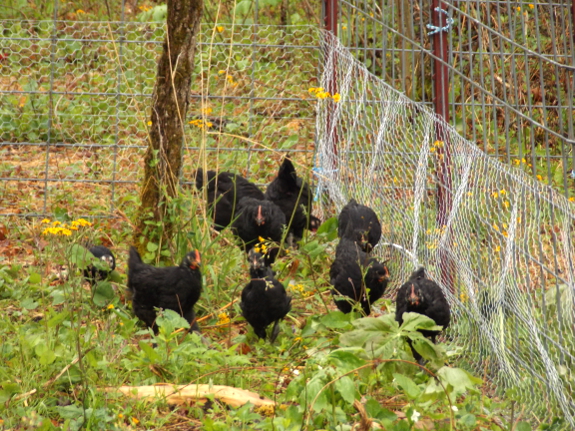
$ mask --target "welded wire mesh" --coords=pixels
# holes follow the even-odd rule
[[[412,0],[340,0],[337,33],[342,42],[371,72],[416,101],[431,106],[436,96],[432,82],[440,80],[440,86],[449,86],[449,107],[450,123],[461,134],[488,154],[508,164],[515,164],[538,180],[551,185],[569,197],[575,196],[575,47],[573,5],[572,0],[545,1]],[[432,23],[432,13],[435,3],[453,20],[447,35],[449,57],[443,61],[434,50],[434,37],[427,25]],[[447,77],[433,76],[433,61],[441,61],[449,70]]]
[[[60,208],[76,211],[77,215],[108,215],[128,204],[132,205],[141,178],[149,125],[151,99],[159,57],[165,35],[164,25],[156,23],[37,21],[0,21],[0,181],[4,198],[0,202],[0,215],[52,214]],[[281,154],[289,151],[296,158],[310,160],[314,142],[314,100],[308,97],[307,89],[317,81],[318,41],[316,29],[310,27],[250,25],[205,25],[201,30],[188,119],[182,183],[188,183],[202,156],[206,156],[209,165],[237,171],[262,183],[276,170]]]
[[[322,47],[323,61],[322,88],[336,88],[341,101],[325,98],[318,103],[318,148],[316,172],[321,185],[339,210],[351,197],[374,208],[382,222],[383,236],[376,253],[388,259],[393,282],[386,295],[394,299],[396,290],[419,264],[424,265],[432,278],[439,282],[447,296],[454,314],[454,322],[447,336],[462,347],[461,362],[477,375],[486,376],[500,392],[513,388],[521,401],[540,418],[563,417],[566,430],[575,427],[575,406],[572,395],[575,389],[575,345],[574,341],[575,301],[575,205],[551,188],[530,177],[519,167],[508,166],[487,155],[434,114],[429,107],[413,101],[373,75],[329,33],[325,33]],[[444,129],[445,141],[435,141],[437,127]]]

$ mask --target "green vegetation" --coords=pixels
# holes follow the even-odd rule
[[[238,299],[247,278],[246,259],[227,230],[219,236],[208,230],[194,203],[198,197],[184,193],[181,202],[174,202],[174,220],[181,235],[163,249],[150,242],[145,260],[169,264],[176,262],[189,248],[201,249],[205,289],[197,306],[203,337],[176,329],[189,326],[175,313],[167,312],[159,319],[160,333],[155,337],[132,316],[125,290],[126,239],[131,236],[130,224],[106,219],[91,226],[62,212],[56,219],[39,222],[19,221],[20,227],[7,232],[10,246],[21,263],[0,263],[0,296],[6,319],[0,330],[0,401],[0,418],[5,429],[166,429],[239,430],[244,429],[281,430],[318,429],[351,430],[354,423],[376,423],[390,430],[511,429],[501,414],[509,405],[489,396],[488,387],[464,370],[450,366],[456,359],[457,344],[432,345],[415,330],[435,326],[431,320],[414,314],[408,317],[400,329],[394,320],[393,305],[388,299],[379,304],[384,311],[380,317],[363,318],[334,311],[327,281],[330,258],[334,248],[337,224],[331,219],[318,232],[279,260],[275,269],[293,297],[293,309],[282,324],[282,333],[273,346],[258,340],[240,315]],[[255,408],[249,404],[234,409],[215,399],[173,408],[160,398],[153,401],[135,400],[105,389],[128,385],[147,385],[156,383],[225,385],[247,389],[277,402],[276,409]],[[80,271],[88,263],[78,243],[88,241],[111,243],[119,265],[110,280],[100,282],[91,290]],[[425,369],[413,362],[406,340],[407,336],[429,361]],[[531,429],[517,417],[512,419],[517,430]]]

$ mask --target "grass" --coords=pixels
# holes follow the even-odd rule
[[[167,313],[159,323],[161,332],[155,337],[133,317],[125,292],[125,265],[132,225],[119,219],[96,221],[93,226],[81,228],[70,236],[41,235],[47,224],[18,218],[7,233],[9,259],[0,263],[0,295],[6,321],[0,330],[1,421],[5,429],[203,429],[348,429],[364,417],[396,430],[413,429],[412,415],[426,429],[450,429],[450,409],[442,389],[414,364],[386,362],[386,358],[411,361],[402,337],[388,335],[396,351],[372,358],[352,334],[358,320],[335,311],[326,278],[334,246],[335,224],[331,223],[319,233],[304,240],[299,249],[291,251],[276,264],[277,275],[293,298],[292,311],[281,324],[282,333],[274,345],[259,341],[241,317],[238,303],[240,291],[248,280],[246,260],[228,230],[218,235],[206,227],[195,193],[184,193],[179,213],[182,234],[161,258],[159,249],[144,257],[150,260],[160,259],[161,264],[177,263],[184,251],[196,246],[202,253],[204,292],[196,307],[203,338],[176,330],[180,321]],[[140,401],[104,390],[125,385],[144,385],[158,383],[227,385],[247,389],[278,402],[281,407],[267,411],[248,405],[234,409],[216,400],[176,407],[167,405],[164,400]],[[453,418],[459,429],[503,429],[499,402],[482,395],[481,385],[474,381],[463,392],[451,391],[451,403],[458,409]],[[113,282],[101,282],[91,291],[74,260],[73,245],[87,240],[111,245],[119,264]],[[393,316],[393,304],[387,299],[380,304],[386,316]],[[455,360],[439,350],[439,363]],[[434,397],[424,396],[424,389],[436,391]],[[61,214],[60,221],[70,224],[67,214]],[[445,347],[449,353],[456,346],[449,342]],[[354,405],[359,399],[367,413]],[[442,366],[428,365],[436,372]],[[385,337],[385,329],[374,332]],[[344,345],[339,339],[347,333]],[[491,412],[486,416],[481,406]]]

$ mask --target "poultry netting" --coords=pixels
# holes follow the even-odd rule
[[[425,265],[430,276],[441,285],[452,307],[454,323],[444,340],[448,349],[457,354],[461,364],[487,380],[500,393],[510,388],[526,408],[526,415],[533,413],[540,418],[564,417],[567,428],[575,427],[575,406],[572,396],[575,389],[574,295],[575,283],[575,206],[562,196],[513,167],[507,166],[489,157],[436,116],[430,109],[412,101],[371,74],[329,32],[322,35],[323,68],[320,88],[313,91],[318,94],[316,174],[319,191],[325,191],[338,210],[352,197],[376,210],[383,225],[383,237],[375,253],[387,260],[393,282],[385,295],[391,298],[417,265]]]

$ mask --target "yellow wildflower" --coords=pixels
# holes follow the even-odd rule
[[[543,181],[543,179],[541,175],[537,175],[536,177],[539,181]]]
[[[568,200],[571,202],[575,202],[575,197],[570,197]]]
[[[218,26],[217,25],[216,30],[220,33],[224,31],[224,27],[222,26]]]
[[[208,115],[213,112],[213,109],[210,107],[204,107],[206,108],[202,108],[201,111],[202,114]]]
[[[115,308],[113,304],[109,304],[107,307],[108,310],[113,310]]]
[[[507,201],[503,201],[505,202],[503,203],[506,209],[508,209],[510,205],[511,204]]]
[[[532,9],[534,9],[535,5],[534,7],[534,4],[529,4],[529,8]]]
[[[92,226],[92,223],[82,218],[79,219],[74,221],[73,223],[77,223],[79,225],[83,227],[86,226]]]
[[[518,165],[522,162],[518,159],[514,159],[513,162],[514,164]]]
[[[499,226],[498,228],[497,224],[493,224],[493,228],[497,231],[499,231]]]
[[[119,419],[121,419],[125,416],[121,413],[119,413],[118,416]]]
[[[227,313],[225,312],[218,314],[218,320],[217,325],[227,325],[230,321],[230,319]]]
[[[72,232],[70,229],[66,228],[62,228],[61,231],[62,235],[69,236],[71,236]]]
[[[52,223],[54,227],[58,226],[62,224],[60,221],[53,221]]]
[[[78,14],[86,14],[86,12],[81,9],[79,9],[75,12]]]
[[[466,293],[461,293],[460,295],[460,299],[463,303],[467,302],[468,296]]]
[[[342,29],[345,30],[347,29],[347,26],[346,25],[342,25]]]
[[[516,9],[519,13],[521,11],[521,7],[517,7]]]
[[[224,74],[227,72],[224,70],[219,70],[218,73],[220,75]]]
[[[497,192],[493,192],[492,195],[493,198],[497,198],[498,197],[498,193]]]
[[[435,147],[440,148],[444,146],[444,143],[445,142],[437,140],[439,141],[435,141],[434,144]]]
[[[472,192],[468,192],[467,195],[468,196],[473,196],[473,193]]]
[[[43,224],[47,224],[51,222],[51,220],[46,218],[42,220],[41,223]]]
[[[143,6],[139,6],[139,9],[145,12],[151,9],[152,9],[152,7],[147,5],[141,5]]]
[[[258,237],[258,242],[260,243],[264,243],[265,241],[265,239],[263,237],[259,236]]]
[[[341,95],[339,93],[335,93],[332,98],[333,98],[334,102],[338,103],[341,99]]]
[[[498,252],[500,252],[501,248],[499,245],[495,247],[495,251]]]
[[[499,192],[501,195],[505,195],[506,194],[506,190],[505,189],[501,189],[503,190],[499,190],[501,191]]]
[[[153,122],[152,124],[152,121],[148,121],[147,124],[148,126],[152,126]]]
[[[140,422],[136,417],[132,417],[131,419],[133,424],[136,425]]]
[[[503,236],[507,238],[508,237],[508,233],[505,231],[502,232]]]

